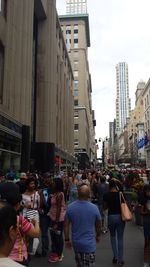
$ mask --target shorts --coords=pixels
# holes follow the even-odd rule
[[[145,239],[148,239],[146,238],[150,239],[150,223],[143,222],[145,223],[143,223],[144,235]]]
[[[95,265],[95,252],[93,253],[87,253],[79,252],[75,252],[75,258],[77,265],[77,267],[94,267]]]

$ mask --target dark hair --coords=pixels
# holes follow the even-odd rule
[[[106,180],[106,177],[104,176],[100,177],[101,184],[102,182],[103,184]]]
[[[26,189],[28,187],[30,183],[34,182],[35,184],[35,188],[37,188],[38,184],[37,180],[32,176],[28,178],[25,183],[26,185]]]
[[[55,178],[54,181],[54,191],[57,192],[63,192],[64,190],[63,182],[61,178]]]
[[[83,173],[81,177],[82,180],[86,180],[87,178],[87,174],[85,173]]]
[[[22,199],[22,196],[19,190],[19,189],[18,185],[15,184],[11,182],[7,182],[5,183],[1,183],[0,186],[0,200],[6,200],[10,205],[14,206],[19,203]]]
[[[5,240],[7,239],[9,234],[9,230],[11,226],[16,227],[17,225],[17,215],[15,209],[10,205],[6,202],[0,201],[0,247],[4,245]]]
[[[110,189],[114,187],[117,188],[117,184],[115,180],[114,179],[110,179],[109,183],[109,187]]]

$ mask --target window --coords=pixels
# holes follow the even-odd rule
[[[74,71],[74,77],[78,77],[78,71]]]
[[[74,29],[74,34],[78,34],[78,29]]]
[[[78,139],[74,139],[74,146],[79,146],[79,142]]]
[[[3,88],[4,74],[4,47],[0,41],[0,101],[2,104],[3,92]]]
[[[74,39],[74,43],[78,43],[78,39]]]
[[[74,96],[78,96],[78,80],[75,80],[74,83]]]
[[[71,30],[66,30],[66,35],[69,34],[70,35],[71,34]]]
[[[78,100],[74,100],[74,106],[78,106]]]
[[[78,48],[78,39],[74,39],[74,48]]]
[[[80,112],[76,111],[74,113],[74,118],[78,119],[77,118],[79,117],[79,113]]]
[[[79,124],[74,124],[74,130],[77,131],[79,130]]]
[[[75,80],[74,83],[74,90],[78,90],[78,80]]]
[[[77,97],[78,95],[78,90],[74,90],[74,97]]]
[[[7,14],[7,0],[0,0],[0,14],[2,11],[2,15],[6,18]]]

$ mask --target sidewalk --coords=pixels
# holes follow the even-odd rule
[[[142,227],[137,226],[134,222],[130,222],[132,223],[126,223],[125,233],[124,248],[124,256],[125,263],[124,267],[142,267],[143,261],[143,244],[144,240],[142,231]],[[105,234],[102,234],[101,238],[101,242],[99,243],[97,247],[96,258],[96,267],[107,267],[118,266],[112,264],[112,253],[110,245],[109,237],[109,233]],[[51,265],[51,266],[70,267],[74,267],[76,266],[74,258],[74,254],[73,251],[65,250],[64,251],[64,258],[62,262],[56,263],[48,263],[47,258],[33,258],[33,259],[30,264],[30,267],[47,267]]]

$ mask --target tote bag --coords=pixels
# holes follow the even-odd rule
[[[125,221],[131,221],[132,219],[132,214],[127,204],[123,194],[121,191],[119,194],[120,200],[121,214],[122,220]],[[122,201],[123,199],[123,203]]]

